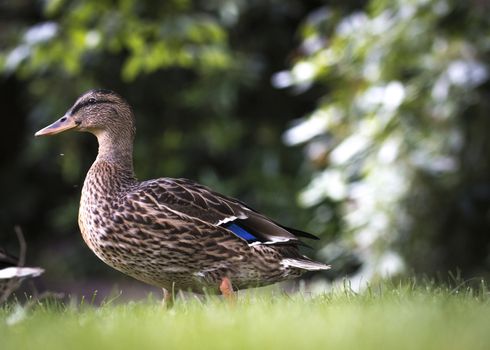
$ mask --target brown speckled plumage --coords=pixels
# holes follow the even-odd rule
[[[326,269],[326,265],[312,261],[298,252],[298,235],[313,238],[309,234],[283,227],[250,208],[240,201],[223,196],[189,180],[164,178],[139,182],[133,175],[132,150],[135,131],[134,116],[128,104],[117,94],[104,90],[91,90],[81,96],[60,120],[40,131],[35,135],[48,135],[71,129],[90,132],[97,136],[99,144],[98,156],[87,174],[82,191],[79,214],[79,224],[83,238],[87,244],[101,260],[116,269],[146,283],[166,289],[216,292],[224,278],[230,279],[233,287],[238,289],[268,284],[300,276],[304,271]],[[253,234],[253,242],[244,238],[232,230],[230,224],[235,224]]]

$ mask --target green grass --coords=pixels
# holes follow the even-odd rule
[[[229,305],[216,298],[208,298],[205,302],[197,300],[178,301],[172,310],[162,309],[158,301],[152,300],[115,305],[109,304],[98,307],[87,305],[64,305],[58,302],[45,301],[23,309],[11,304],[0,309],[0,349],[143,349],[147,348],[162,349],[182,348],[187,349],[397,349],[490,349],[490,296],[486,288],[457,290],[434,287],[394,286],[384,285],[361,294],[339,291],[314,297],[298,294],[290,296],[271,292],[241,297],[235,305]]]

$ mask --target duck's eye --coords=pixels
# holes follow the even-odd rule
[[[89,104],[93,104],[96,103],[96,99],[94,98],[89,98],[88,102]]]

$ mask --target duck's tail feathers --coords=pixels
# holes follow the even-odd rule
[[[285,268],[289,268],[291,267],[306,270],[312,271],[327,270],[331,268],[331,266],[318,262],[313,261],[309,259],[306,257],[300,259],[292,258],[286,258],[281,261],[281,265]]]

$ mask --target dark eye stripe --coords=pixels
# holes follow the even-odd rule
[[[109,100],[96,100],[91,98],[91,99],[88,100],[80,103],[74,106],[70,114],[72,115],[76,114],[79,110],[87,106],[92,105],[100,104],[105,103],[114,104],[114,102]]]

